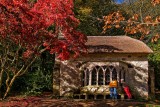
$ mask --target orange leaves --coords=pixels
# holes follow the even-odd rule
[[[117,12],[115,12],[106,16],[103,17],[105,25],[104,25],[103,29],[103,33],[105,33],[106,30],[109,29],[114,26],[116,28],[120,28],[120,22],[125,20],[125,19],[119,11]]]
[[[160,16],[158,16],[154,18],[153,19],[150,15],[144,16],[141,15],[143,14],[134,14],[131,18],[125,19],[123,15],[118,11],[119,12],[115,12],[106,16],[104,16],[104,24],[105,24],[103,28],[103,33],[105,33],[107,29],[109,29],[113,27],[117,28],[121,28],[121,26],[123,26],[122,30],[124,30],[125,34],[129,34],[133,35],[137,34],[142,36],[138,38],[141,40],[146,39],[148,34],[149,35],[153,33],[157,32],[152,30],[156,29],[160,24]],[[159,38],[159,36],[155,35],[157,36],[153,36],[152,41],[152,42],[156,42]]]
[[[120,28],[120,25],[118,24],[114,26],[117,28]]]
[[[144,23],[145,21],[144,25],[145,24],[148,26],[155,26],[159,24],[160,22],[160,16],[158,16],[154,19],[150,16],[146,16],[144,19]]]
[[[159,23],[160,21],[160,16],[157,16],[155,20],[155,23]]]
[[[144,18],[144,22],[147,23],[152,23],[153,21],[152,22],[152,17],[151,16],[147,16]]]
[[[134,14],[132,18],[133,20],[138,21],[139,15],[138,14]]]
[[[154,37],[153,35],[151,42],[157,42],[158,40],[159,38],[160,40],[160,35],[157,33]]]
[[[127,20],[127,25],[125,31],[126,33],[131,34],[141,33],[143,35],[148,35],[150,33],[150,29],[149,29],[148,25],[152,23],[152,19],[151,16],[147,16],[144,18],[144,22],[139,21],[139,16],[140,15],[137,14],[133,15],[133,17]],[[143,36],[142,38],[144,38]]]
[[[160,0],[152,0],[151,4],[152,3],[155,7],[155,5],[160,4]]]
[[[143,10],[142,6],[144,6],[144,4],[143,0],[140,2],[142,3],[139,11],[132,12],[136,14],[134,14],[130,17],[126,19],[125,16],[123,16],[121,12],[113,12],[113,13],[106,16],[104,16],[104,22],[103,33],[104,33],[109,29],[114,27],[115,28],[121,28],[125,33],[127,35],[129,34],[134,35],[140,39],[145,41],[146,40],[147,42],[151,40],[152,42],[156,42],[160,38],[158,34],[159,34],[160,30],[159,31],[160,25],[160,16],[154,16],[159,14],[155,13],[157,14],[154,13],[148,12],[147,11],[148,15],[144,12],[146,10]],[[151,1],[153,5],[157,5],[160,4],[160,0],[151,0]],[[158,10],[155,11],[158,12]],[[155,36],[153,35],[156,34]],[[135,5],[137,5],[136,3]],[[123,29],[122,27],[123,25]],[[138,1],[137,2],[138,4]]]

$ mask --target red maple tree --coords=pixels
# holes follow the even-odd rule
[[[84,44],[86,42],[86,38],[83,34],[78,31],[75,30],[75,29],[79,23],[79,21],[74,15],[73,10],[72,12],[73,6],[73,1],[71,0],[39,0],[35,3],[31,2],[28,1],[30,0],[1,0],[0,5],[0,33],[1,39],[8,38],[12,40],[16,43],[21,45],[26,48],[26,52],[24,53],[24,57],[28,57],[32,54],[35,53],[39,53],[41,52],[39,46],[44,45],[45,49],[49,50],[51,54],[55,53],[59,54],[58,58],[62,60],[66,60],[69,58],[69,54],[74,53],[76,57],[80,52],[79,50],[85,49]],[[58,39],[60,36],[64,36],[63,40]],[[52,27],[51,31],[49,28]]]
[[[80,32],[75,30],[79,23],[79,20],[75,16],[73,12],[73,0],[38,0],[34,2],[30,0],[0,0],[0,89],[2,85],[3,76],[5,72],[7,76],[5,82],[6,86],[6,90],[3,96],[4,99],[8,94],[13,83],[17,77],[22,75],[27,72],[29,67],[35,60],[38,55],[45,51],[50,51],[50,55],[56,53],[58,58],[62,60],[66,60],[71,57],[69,56],[76,57],[83,51],[84,53],[85,49],[86,36]]]

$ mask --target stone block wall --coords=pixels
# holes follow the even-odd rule
[[[82,79],[80,67],[84,65],[83,64],[90,62],[90,63],[95,62],[99,63],[100,62],[105,62],[103,63],[111,62],[116,63],[118,62],[120,67],[124,67],[125,71],[126,69],[125,76],[126,74],[125,78],[126,82],[130,87],[134,96],[140,96],[146,98],[148,98],[148,64],[147,55],[145,54],[117,54],[112,53],[108,54],[102,53],[96,53],[94,54],[90,54],[83,56],[80,57],[76,59],[72,59],[68,61],[62,62],[59,64],[61,65],[60,68],[59,82],[57,85],[59,84],[59,95],[62,96],[67,96],[71,95],[74,91],[79,89],[81,87],[82,83],[81,77]],[[78,64],[79,62],[81,64]],[[58,80],[57,78],[56,81]],[[77,66],[78,65],[78,68]]]
[[[70,96],[77,90],[79,89],[77,88],[80,88],[82,83],[81,80],[81,74],[79,70],[78,71],[74,62],[65,61],[67,62],[63,62],[61,63],[60,76],[60,96]]]
[[[138,68],[134,67],[135,68],[128,68],[127,72],[126,73],[127,77],[126,75],[126,82],[129,86],[134,97],[141,97],[145,99],[149,98],[148,97],[148,71]]]
[[[53,72],[53,96],[56,97],[60,96],[60,64],[55,64]]]

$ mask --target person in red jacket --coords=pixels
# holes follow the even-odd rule
[[[128,98],[129,99],[133,98],[132,97],[128,84],[127,86],[126,83],[123,83],[122,86],[124,90],[124,91],[126,94]]]

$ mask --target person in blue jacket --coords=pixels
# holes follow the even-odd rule
[[[113,99],[117,99],[117,81],[118,80],[114,79],[110,82],[109,86],[110,88],[110,97]]]

